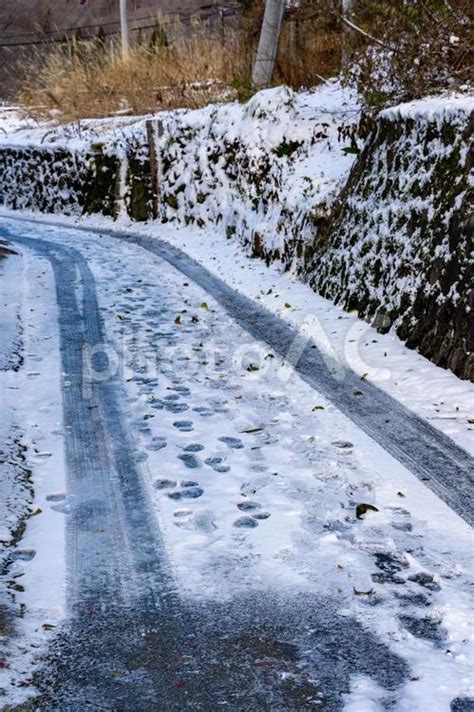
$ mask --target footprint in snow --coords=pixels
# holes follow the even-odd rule
[[[167,479],[159,479],[154,482],[154,488],[158,490],[168,489],[176,487],[177,484],[176,481],[171,480]]]
[[[200,512],[197,513],[193,516],[195,528],[206,533],[210,533],[218,528],[214,520],[213,513],[208,510]]]
[[[183,448],[185,452],[195,453],[204,450],[204,446],[200,444],[196,443],[193,443],[189,445]]]
[[[269,484],[272,480],[271,476],[267,475],[261,475],[261,476],[252,478],[251,480],[242,483],[240,487],[240,491],[243,497],[250,497],[254,495],[259,490],[263,488]]]
[[[190,389],[188,388],[189,387],[176,385],[170,390],[172,390],[184,396],[189,396],[191,393]]]
[[[398,521],[400,522],[392,522],[391,524],[392,528],[393,528],[399,531],[403,531],[408,532],[412,531],[413,527],[413,525],[409,522],[402,522]]]
[[[446,633],[441,625],[441,621],[435,618],[427,616],[420,618],[409,615],[401,615],[399,619],[404,628],[415,637],[439,643],[443,641],[446,637]]]
[[[266,472],[268,468],[267,465],[262,464],[258,463],[254,463],[249,466],[249,469],[255,472],[262,472],[260,473]]]
[[[265,455],[262,451],[260,447],[253,447],[247,452],[248,460],[249,458],[250,467],[258,465],[263,467],[265,464]]]
[[[262,506],[260,503],[253,501],[244,501],[237,504],[238,509],[242,511],[250,514],[252,519],[259,520],[264,520],[268,519],[271,515],[269,512],[261,511]]]
[[[217,439],[221,442],[222,442],[232,449],[242,449],[244,446],[241,440],[237,438],[224,436]]]
[[[146,395],[150,393],[154,390],[155,386],[147,383],[145,384],[139,388],[138,393],[140,395]]]
[[[345,451],[349,450],[353,448],[353,443],[352,443],[348,441],[336,440],[338,441],[333,441],[331,444],[339,450]]]
[[[230,470],[230,466],[225,464],[225,459],[219,456],[216,456],[205,459],[205,463],[217,472],[222,473],[228,472]]]
[[[176,414],[184,412],[188,410],[189,410],[189,406],[185,403],[179,402],[170,402],[165,404],[166,411]]]
[[[177,456],[182,461],[187,468],[191,469],[195,469],[201,467],[201,462],[195,455],[191,453],[184,453]]]
[[[174,517],[178,519],[182,519],[184,518],[192,515],[192,511],[190,510],[176,510],[174,513]]]
[[[212,408],[204,406],[199,406],[201,407],[197,407],[193,408],[193,411],[198,413],[201,417],[209,417],[215,414],[215,412]]]
[[[247,516],[242,516],[235,521],[233,526],[237,528],[256,528],[258,525],[258,521],[255,520],[255,518]]]
[[[441,586],[434,580],[434,576],[427,572],[421,572],[408,576],[408,581],[413,582],[426,589],[433,592],[437,592],[441,590]]]
[[[252,511],[261,509],[262,505],[257,502],[251,501],[244,501],[239,503],[238,502],[237,507],[242,511]]]
[[[395,597],[400,601],[402,606],[407,607],[413,606],[414,607],[428,607],[432,605],[432,601],[428,597],[423,594],[419,593],[413,593],[401,594],[395,591]]]
[[[204,494],[204,490],[197,486],[186,486],[181,490],[173,491],[168,493],[168,497],[173,500],[192,499],[196,499],[200,497]]]
[[[59,492],[57,493],[53,493],[49,495],[47,495],[46,500],[50,502],[60,502],[65,500],[66,496],[67,495],[63,492]]]
[[[146,447],[146,449],[153,451],[158,451],[166,447],[167,445],[167,439],[163,437],[154,437],[151,443],[149,443]]]
[[[193,514],[189,510],[185,510],[185,514],[180,514],[175,522],[174,521],[175,526],[189,530],[198,530],[206,533],[210,533],[217,529],[212,512],[207,510]],[[175,512],[175,518],[178,513]]]
[[[148,379],[136,373],[132,376],[131,381],[134,383],[139,383],[143,384],[144,383],[148,383]],[[133,370],[136,371],[136,369]]]
[[[451,702],[450,709],[451,712],[474,712],[474,698],[462,697],[457,697]]]
[[[375,563],[379,571],[372,574],[372,580],[377,583],[385,584],[390,583],[401,585],[405,584],[405,580],[402,573],[410,566],[405,557],[403,557],[389,551],[381,551],[374,554]]]
[[[177,421],[173,423],[173,426],[179,430],[181,432],[191,432],[193,429],[193,425],[192,421]]]
[[[20,549],[13,551],[10,555],[11,561],[26,561],[24,562],[31,561],[35,557],[36,553],[35,549]]]

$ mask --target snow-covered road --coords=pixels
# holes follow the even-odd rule
[[[237,293],[178,251],[152,238],[124,237],[2,219],[0,234],[17,252],[14,268],[34,281],[5,279],[0,318],[6,341],[17,339],[10,306],[18,300],[22,339],[15,351],[21,361],[1,367],[2,423],[17,429],[26,447],[35,441],[21,399],[28,389],[31,352],[28,311],[37,307],[52,332],[35,341],[35,357],[40,363],[50,339],[48,373],[62,393],[62,406],[53,398],[48,414],[50,456],[58,462],[64,446],[67,482],[64,491],[55,491],[59,465],[39,474],[38,451],[27,454],[35,500],[46,504],[25,527],[31,557],[10,554],[0,582],[21,575],[23,591],[9,592],[21,602],[17,634],[6,637],[0,681],[10,705],[25,694],[23,651],[31,645],[39,650],[34,681],[41,697],[35,709],[79,710],[260,709],[436,710],[471,709],[473,637],[469,624],[472,560],[472,457],[374,386],[332,362],[286,324]],[[37,565],[47,534],[58,532],[58,548],[48,543],[44,579],[66,568],[66,613],[44,620],[48,600],[36,607],[34,583],[42,574]],[[40,385],[27,402],[39,420],[46,396]],[[56,611],[62,581],[56,581],[48,605]],[[21,398],[3,398],[13,383]],[[49,516],[46,528],[35,524]],[[65,525],[66,548],[60,534]]]

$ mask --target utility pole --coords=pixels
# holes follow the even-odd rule
[[[349,28],[347,24],[343,23],[342,32],[342,46],[341,63],[342,69],[346,69],[350,62],[351,56],[354,50],[355,34],[353,30]],[[341,5],[342,16],[350,20],[353,11],[356,5],[356,0],[342,0]]]
[[[266,0],[266,3],[258,49],[252,73],[252,83],[254,87],[259,88],[269,85],[272,80],[280,35],[281,26],[284,14],[286,0]]]
[[[129,32],[127,12],[127,0],[119,0],[120,6],[120,15],[121,33],[122,51],[122,55],[124,58],[128,57],[130,44],[129,39]]]

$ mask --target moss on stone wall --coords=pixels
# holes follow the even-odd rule
[[[100,213],[104,215],[115,217],[118,211],[120,164],[116,157],[106,155],[99,149],[89,153],[72,153],[65,149],[36,148],[32,149],[11,147],[0,149],[0,204],[16,209],[25,209],[38,210],[45,213],[58,213],[72,215]]]
[[[133,220],[142,221],[153,219],[151,169],[148,148],[142,145],[138,145],[134,143],[129,146],[127,152],[126,188],[125,203],[128,216]]]
[[[61,148],[30,148],[0,147],[0,204],[15,209],[29,209],[47,213],[57,213],[71,215],[81,215],[100,214],[114,218],[119,216],[123,204],[131,219],[142,221],[152,218],[151,196],[152,192],[149,157],[143,146],[130,148],[126,158],[115,155],[106,145],[94,144],[89,151],[74,152]],[[124,172],[122,161],[127,161]],[[123,172],[125,185],[121,185]]]
[[[250,156],[243,138],[230,141],[203,125],[203,139],[195,143],[196,132],[176,124],[162,151],[161,205],[163,221],[177,219],[196,226],[219,225],[229,238],[239,239],[251,254],[269,263],[277,260],[301,273],[315,290],[347,309],[355,309],[382,332],[392,329],[412,348],[461,377],[474,380],[474,281],[472,251],[472,199],[468,178],[473,156],[469,143],[474,120],[461,113],[435,118],[380,117],[364,148],[354,164],[347,183],[335,203],[322,201],[309,208],[302,191],[301,203],[282,204],[282,162],[293,160],[297,147],[280,155],[263,151]],[[110,147],[95,145],[87,152],[74,152],[46,147],[0,149],[0,203],[9,207],[75,215],[99,213],[115,217],[125,209],[130,218],[144,221],[152,218],[150,161],[144,137],[128,139],[119,158]],[[312,186],[311,176],[305,176],[302,184]]]
[[[360,316],[370,321],[383,319],[407,344],[437,364],[450,369],[460,377],[474,380],[474,339],[472,320],[474,304],[471,215],[472,211],[472,194],[469,187],[469,173],[472,168],[472,148],[469,144],[474,118],[461,114],[438,120],[382,117],[357,161],[328,221],[321,226],[307,254],[306,271],[312,287],[324,296],[349,309],[357,309]]]

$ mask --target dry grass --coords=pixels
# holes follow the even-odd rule
[[[30,59],[26,67],[26,77],[16,98],[28,116],[38,119],[54,119],[65,122],[88,118],[99,118],[116,114],[142,114],[170,108],[197,108],[219,100],[232,98],[247,99],[252,93],[250,79],[252,62],[258,41],[263,5],[256,4],[251,14],[238,25],[225,28],[225,36],[218,30],[213,32],[198,22],[187,28],[177,25],[172,28],[170,46],[135,46],[125,60],[117,48],[105,47],[102,41],[76,41],[67,45],[53,47],[48,53],[43,51]],[[294,88],[307,87],[319,83],[321,76],[328,77],[338,73],[341,50],[340,34],[319,19],[300,27],[293,21],[284,24],[274,78],[275,84],[284,83]]]
[[[314,26],[304,28],[304,32],[288,23],[283,29],[277,60],[275,76],[275,83],[284,83],[295,88],[305,87],[307,88],[319,83],[324,78],[329,78],[338,74],[341,66],[342,40],[341,33],[322,30]]]
[[[67,122],[86,117],[97,118],[120,113],[138,114],[176,107],[197,108],[229,95],[229,88],[245,83],[249,73],[250,57],[242,52],[236,33],[227,33],[225,44],[220,38],[197,33],[190,37],[181,36],[169,47],[160,46],[155,48],[144,46],[133,48],[126,59],[117,51],[106,50],[100,42],[76,42],[73,46],[53,49],[40,64],[38,56],[30,62],[25,80],[18,95],[18,101],[28,115],[41,119],[55,118]]]
[[[88,117],[97,118],[121,113],[140,114],[173,108],[197,108],[219,100],[232,98],[247,99],[252,94],[250,74],[263,16],[264,0],[248,0],[247,9],[231,26],[212,29],[196,20],[188,26],[166,26],[166,46],[136,46],[126,60],[99,41],[79,41],[64,47],[57,46],[48,53],[43,50],[28,63],[26,75],[17,99],[28,115],[41,119],[53,118],[66,122]],[[357,85],[369,106],[377,110],[387,103],[405,100],[447,88],[456,88],[468,83],[471,70],[469,0],[452,0],[448,3],[437,0],[412,0],[408,4],[393,0],[358,0],[355,20],[363,32],[347,34],[332,0],[299,0],[287,13],[283,26],[274,77],[274,84],[286,84],[294,88],[309,87],[340,72],[344,42],[346,59],[352,52],[352,68],[345,64],[344,77]],[[368,41],[365,31],[378,38],[378,45]],[[380,55],[380,43],[384,47],[385,57]]]

